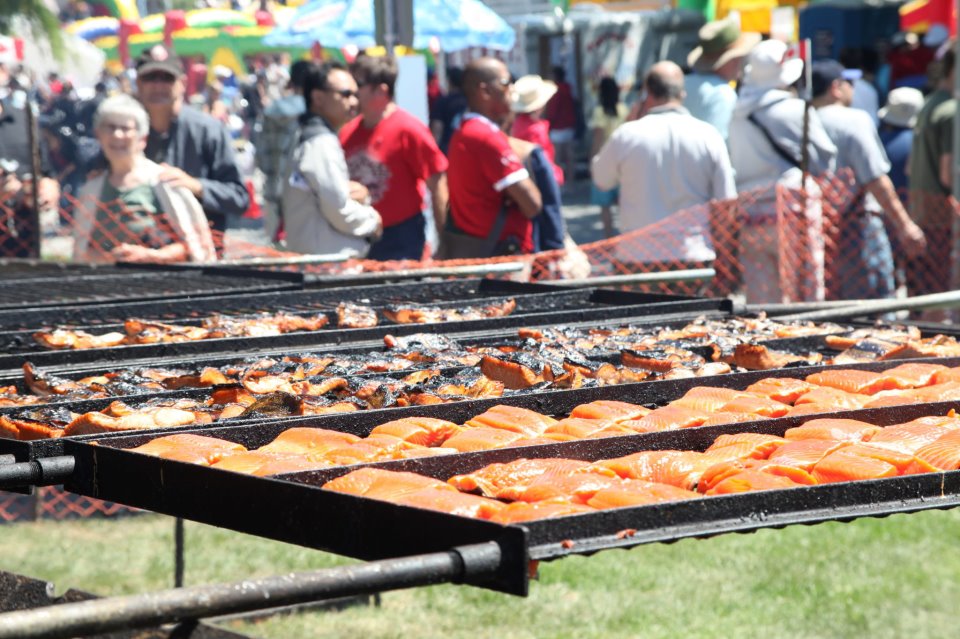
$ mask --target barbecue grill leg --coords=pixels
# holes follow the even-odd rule
[[[183,587],[184,579],[184,520],[180,517],[175,518],[174,535],[175,549],[174,564],[174,587],[179,588]]]

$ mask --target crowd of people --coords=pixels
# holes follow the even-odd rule
[[[592,157],[592,177],[599,197],[617,187],[621,232],[647,227],[678,211],[740,196],[745,212],[723,239],[738,258],[742,291],[751,303],[825,299],[825,270],[833,272],[834,295],[842,299],[895,297],[898,287],[914,295],[945,289],[951,282],[952,213],[947,198],[951,192],[952,130],[956,106],[950,92],[953,85],[954,52],[945,27],[938,25],[921,42],[914,34],[902,34],[894,41],[880,80],[875,52],[843,53],[850,67],[831,59],[816,60],[810,70],[811,86],[805,86],[804,61],[780,41],[741,31],[735,17],[708,23],[699,32],[700,45],[688,55],[689,74],[670,62],[659,62],[647,71],[634,109],[612,133],[606,125],[595,130],[606,139]],[[820,175],[848,176],[851,197],[841,204],[836,229],[825,227]],[[783,241],[793,242],[790,250],[803,256],[790,290],[781,290]],[[781,187],[803,193],[800,205],[784,214]],[[703,241],[683,246],[710,247],[722,238],[711,237],[709,221],[698,228]],[[835,231],[841,246],[825,264],[825,236]],[[795,238],[777,232],[791,215],[802,220]],[[672,256],[675,261],[702,261],[702,251],[695,257],[680,250]],[[884,92],[888,103],[879,109]]]
[[[33,207],[70,210],[75,259],[141,261],[209,261],[219,254],[212,238],[255,206],[262,207],[265,234],[279,247],[294,252],[374,259],[480,258],[570,247],[562,207],[567,187],[578,180],[577,151],[582,147],[590,160],[591,202],[598,206],[606,237],[651,226],[684,209],[754,193],[736,237],[748,302],[824,298],[824,234],[817,176],[846,171],[858,196],[842,218],[843,233],[855,239],[832,268],[841,274],[841,297],[888,297],[905,284],[913,294],[950,282],[951,216],[927,213],[920,195],[906,199],[905,190],[945,198],[951,191],[954,56],[947,33],[937,25],[921,40],[909,33],[897,36],[883,65],[872,51],[845,52],[840,59],[814,62],[811,87],[803,86],[804,64],[780,41],[741,31],[735,16],[705,24],[684,68],[667,60],[651,66],[636,87],[623,87],[610,77],[597,78],[595,111],[583,115],[563,67],[554,67],[550,81],[538,75],[515,77],[500,59],[480,58],[447,72],[447,92],[430,83],[430,124],[424,124],[395,102],[398,69],[394,58],[361,54],[351,63],[301,61],[269,64],[244,84],[218,70],[203,92],[188,96],[188,77],[176,53],[161,44],[145,50],[129,73],[108,77],[82,100],[69,82],[53,75],[40,83],[13,69],[0,68],[0,199],[7,214],[8,239],[39,231],[23,225]],[[797,240],[809,257],[800,292],[778,289],[779,246],[762,238],[776,237],[778,186],[804,191],[805,234]],[[684,231],[691,236],[662,260],[701,263],[714,259],[715,239],[707,223]],[[25,103],[40,103],[41,169],[36,179],[27,133]],[[30,243],[1,249],[15,255]]]

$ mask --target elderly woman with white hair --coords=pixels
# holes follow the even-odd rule
[[[131,262],[203,262],[215,260],[216,255],[208,223],[200,204],[190,191],[183,187],[171,186],[160,180],[161,166],[147,159],[144,154],[149,127],[148,115],[140,103],[129,95],[117,95],[104,100],[97,109],[93,121],[94,131],[109,166],[108,170],[87,181],[79,190],[74,229],[75,240],[74,260],[100,262],[118,261]]]

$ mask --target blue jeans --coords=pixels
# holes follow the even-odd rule
[[[382,237],[370,247],[367,259],[384,261],[405,259],[420,260],[422,257],[426,239],[424,214],[420,213],[398,224],[384,228]]]
[[[871,299],[892,298],[895,294],[894,261],[891,244],[881,217],[873,214],[865,214],[848,220],[843,223],[844,232],[841,244],[840,264],[837,270],[840,280],[840,291],[841,299]]]

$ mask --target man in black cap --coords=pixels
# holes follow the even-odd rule
[[[827,133],[838,149],[837,169],[849,169],[853,174],[858,197],[841,217],[840,262],[837,266],[840,276],[840,294],[843,299],[856,299],[894,297],[895,291],[893,254],[884,222],[897,234],[899,245],[908,257],[920,254],[926,247],[924,233],[910,218],[899,198],[888,175],[891,165],[869,114],[862,110],[851,108],[853,97],[853,83],[860,75],[860,71],[846,69],[836,60],[823,60],[812,64],[812,102]]]
[[[136,62],[138,95],[150,117],[150,127],[145,154],[151,160],[165,166],[160,178],[173,186],[182,186],[190,190],[200,202],[208,219],[216,230],[225,231],[227,216],[239,218],[250,205],[249,195],[240,175],[229,134],[223,124],[196,109],[184,108],[185,76],[181,62],[173,52],[165,46],[159,44],[143,52]]]

